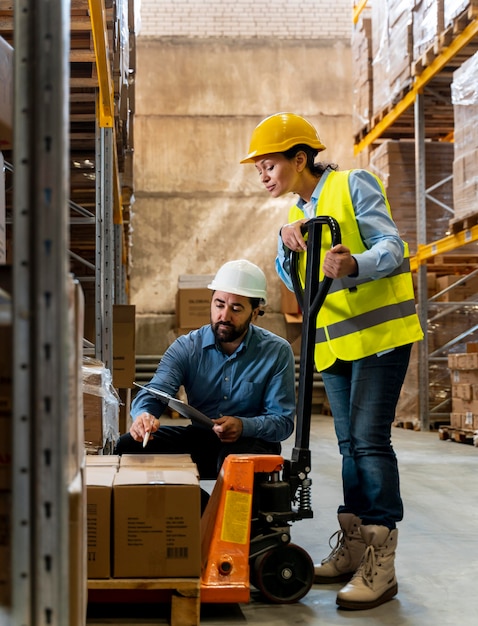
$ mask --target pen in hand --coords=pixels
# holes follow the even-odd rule
[[[143,448],[145,448],[149,440],[151,433],[151,431],[149,430],[145,432],[143,439]],[[151,429],[154,423],[154,418],[152,418],[150,426]]]

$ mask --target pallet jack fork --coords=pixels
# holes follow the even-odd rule
[[[291,274],[295,291],[303,316],[295,440],[291,460],[286,460],[280,455],[230,455],[226,457],[201,520],[201,550],[202,556],[201,603],[246,603],[250,601],[250,588],[251,582],[268,601],[276,603],[293,603],[305,596],[313,584],[314,566],[311,558],[305,550],[291,542],[290,530],[292,522],[313,517],[311,505],[311,455],[309,446],[316,323],[316,318],[333,280],[325,277],[319,282],[320,254],[323,237],[328,237],[332,246],[340,243],[340,230],[337,222],[331,217],[319,216],[304,223],[303,232],[309,237],[304,286],[299,279],[300,256],[294,252],[291,256]],[[323,233],[323,226],[328,226],[328,232]]]

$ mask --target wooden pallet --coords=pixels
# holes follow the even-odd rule
[[[425,68],[429,66],[452,42],[478,15],[478,0],[470,0],[469,6],[459,15],[455,17],[450,25],[443,31],[438,34],[430,44],[419,56],[413,63],[412,68],[412,75],[417,76],[421,74]],[[475,46],[472,42],[471,46]]]
[[[459,429],[448,427],[443,426],[438,431],[440,440],[450,440],[455,441],[459,443],[474,444],[474,439],[475,431],[471,430]]]
[[[478,212],[474,212],[466,215],[461,218],[454,218],[450,220],[449,224],[450,228],[454,234],[464,230],[470,229],[478,223]]]
[[[135,602],[170,602],[171,607],[170,620],[170,626],[200,626],[200,578],[169,578],[157,579],[88,579],[88,601],[92,603],[113,603],[130,601]]]

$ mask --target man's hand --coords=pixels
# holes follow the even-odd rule
[[[323,263],[323,271],[326,277],[336,279],[356,275],[357,271],[357,263],[355,259],[351,254],[349,249],[340,243],[326,252]]]
[[[143,441],[146,433],[147,432],[151,433],[157,431],[160,425],[160,421],[152,415],[146,412],[144,412],[136,417],[136,419],[134,420],[129,432],[135,441]]]
[[[227,443],[232,443],[238,440],[242,434],[243,425],[241,420],[232,416],[224,416],[214,420],[215,425],[213,426],[213,430],[222,442]]]

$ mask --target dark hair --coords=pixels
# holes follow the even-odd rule
[[[250,297],[249,299],[253,310],[254,310],[259,307],[261,303],[261,299],[260,298],[256,298]],[[260,316],[264,315],[264,311],[262,308],[259,312],[259,316]]]
[[[326,169],[337,170],[339,165],[333,163],[315,162],[315,159],[319,151],[305,144],[297,144],[292,147],[283,153],[284,157],[288,160],[293,159],[299,151],[305,152],[307,159],[307,166],[313,175],[319,176],[324,173]]]

